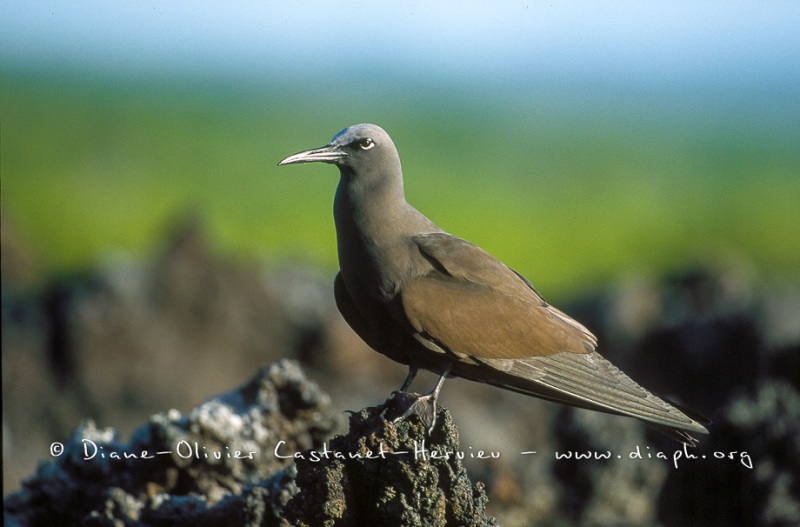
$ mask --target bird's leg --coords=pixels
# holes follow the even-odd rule
[[[449,373],[453,365],[447,364],[445,371],[441,375],[436,385],[429,395],[433,396],[434,402],[438,399],[438,395],[443,385],[445,379]]]
[[[407,376],[398,391],[405,392],[409,387],[412,382],[416,376],[418,371],[418,366],[411,364],[413,365],[409,365],[409,370]]]
[[[435,423],[437,408],[437,399],[446,377],[449,373],[451,368],[451,364],[448,364],[433,390],[429,393],[425,395],[411,394],[405,393],[404,390],[416,374],[417,368],[410,368],[409,375],[401,388],[400,393],[396,394],[397,399],[405,408],[402,414],[395,421],[402,419],[415,414],[419,416],[430,432],[432,430]]]

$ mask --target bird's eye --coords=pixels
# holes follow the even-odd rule
[[[359,139],[355,144],[363,150],[368,150],[374,147],[375,145],[374,141],[370,138]]]

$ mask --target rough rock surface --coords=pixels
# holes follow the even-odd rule
[[[280,361],[261,369],[257,375],[240,387],[208,401],[185,415],[175,410],[156,415],[134,433],[130,443],[121,443],[113,429],[98,429],[91,420],[80,425],[61,451],[55,448],[56,459],[40,466],[35,476],[24,483],[23,489],[4,500],[5,525],[218,525],[221,517],[227,525],[247,525],[278,524],[278,512],[294,491],[291,460],[276,457],[273,452],[278,440],[285,441],[288,449],[319,448],[336,426],[337,416],[330,414],[330,399],[292,361]]]
[[[752,392],[736,396],[725,408],[720,419],[715,424],[715,431],[719,436],[713,447],[700,450],[695,454],[707,456],[687,464],[673,475],[664,487],[659,498],[660,518],[668,525],[700,524],[709,526],[754,525],[769,527],[800,526],[800,391],[786,382],[772,380],[765,382]]]
[[[329,413],[329,398],[290,361],[281,361],[262,370],[243,386],[204,403],[184,416],[174,410],[153,416],[148,423],[136,431],[128,444],[119,441],[113,429],[98,429],[91,420],[80,425],[63,449],[54,449],[55,459],[40,466],[35,476],[25,482],[22,490],[5,499],[4,524],[12,526],[202,526],[223,525],[247,527],[263,526],[370,525],[423,526],[451,525],[480,526],[497,525],[485,516],[486,495],[480,484],[473,485],[458,457],[458,433],[447,410],[440,409],[436,426],[430,435],[417,417],[395,422],[385,420],[394,400],[350,415],[350,433],[325,441],[335,427],[336,418]]]
[[[336,312],[328,278],[299,265],[270,268],[247,261],[231,261],[211,251],[200,226],[185,220],[174,228],[162,252],[147,262],[120,255],[101,263],[98,267],[30,286],[30,279],[11,274],[15,266],[3,267],[2,319],[4,458],[4,487],[7,492],[17,488],[21,479],[35,469],[36,461],[45,457],[51,441],[65,441],[78,422],[88,417],[127,436],[151,415],[170,407],[186,412],[211,396],[233,387],[252,375],[256,366],[283,358],[329,357],[327,337],[340,334],[342,325],[327,322]],[[338,339],[348,351],[357,351],[351,340]],[[3,253],[4,262],[13,255],[10,251]]]
[[[627,419],[614,420],[609,424],[602,414],[586,411],[575,411],[564,408],[555,423],[555,439],[559,455],[572,454],[569,458],[563,457],[559,459],[554,455],[550,469],[560,489],[559,496],[558,516],[569,519],[576,525],[595,525],[638,526],[654,524],[657,514],[657,498],[669,471],[662,463],[643,462],[631,459],[631,454],[638,450],[620,453],[620,445],[639,445],[638,453],[645,459],[649,453],[644,429],[638,422]],[[591,458],[577,459],[578,453],[582,456],[589,454]]]
[[[461,451],[457,430],[448,411],[440,407],[434,427],[430,434],[417,416],[395,421],[385,418],[400,412],[394,412],[397,398],[393,397],[380,406],[365,409],[350,416],[350,432],[331,441],[326,455],[313,457],[313,452],[303,452],[296,462],[298,492],[286,506],[286,518],[299,527],[323,525],[348,526],[372,525],[391,526],[445,526],[449,525],[480,526],[496,525],[495,520],[486,518],[484,510],[487,500],[482,484],[472,484],[459,458],[471,454]]]

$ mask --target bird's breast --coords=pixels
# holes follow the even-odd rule
[[[426,263],[413,262],[414,257],[421,258],[411,236],[420,232],[439,229],[406,202],[402,194],[402,188],[385,187],[372,189],[369,193],[345,177],[340,182],[334,201],[334,219],[336,228],[339,263],[344,282],[356,302],[362,306],[388,305],[398,294],[409,275]]]
[[[338,245],[340,270],[345,284],[358,303],[366,304],[388,304],[398,293],[402,279],[402,264],[397,260],[402,260],[402,253],[383,250],[383,248],[365,243],[352,243],[340,241]]]

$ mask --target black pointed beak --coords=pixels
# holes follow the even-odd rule
[[[322,147],[308,150],[291,155],[279,162],[278,166],[294,164],[317,162],[330,163],[336,164],[340,160],[349,154],[340,150],[338,146],[330,144]]]

